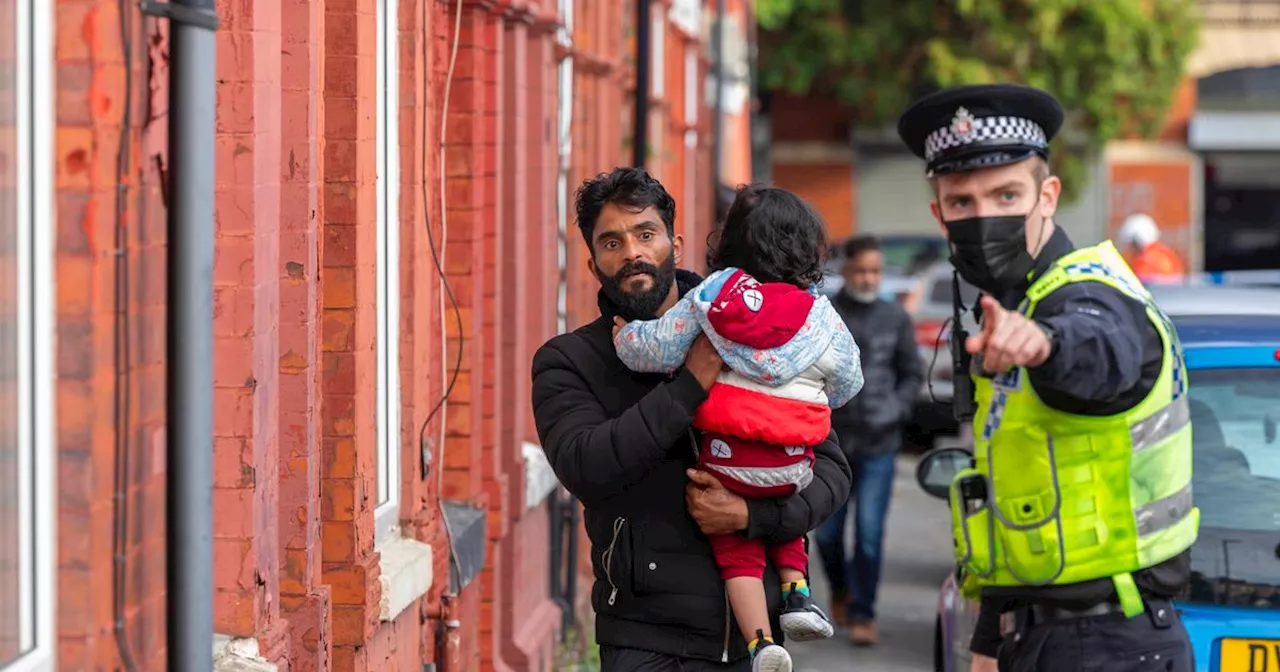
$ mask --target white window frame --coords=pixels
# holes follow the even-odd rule
[[[56,603],[56,447],[54,423],[54,307],[56,294],[53,269],[53,135],[53,3],[37,0],[17,0],[14,25],[16,53],[15,101],[19,104],[16,117],[17,262],[19,395],[18,400],[18,466],[19,480],[20,616],[19,621],[22,655],[2,668],[7,672],[42,672],[55,669],[56,629],[54,610]]]
[[[686,165],[695,166],[697,161],[699,109],[703,103],[699,88],[701,81],[700,74],[699,53],[695,48],[688,48],[685,53],[685,71],[684,75],[685,93],[685,128],[683,141]],[[690,170],[685,176],[685,203],[697,203],[699,188],[706,186],[699,183],[701,176]],[[712,227],[717,226],[719,222],[713,222]],[[718,194],[713,194],[712,198],[718,198]],[[701,258],[701,253],[693,258]]]
[[[400,311],[399,273],[400,269],[399,212],[398,208],[400,187],[398,120],[398,0],[377,0],[376,106],[377,218],[376,254],[377,298],[377,427],[375,543],[379,545],[399,538],[399,526],[401,491],[401,448],[400,443],[401,391],[399,365]]]
[[[687,128],[684,139],[686,148],[690,150],[696,150],[698,135],[696,128],[699,122],[699,108],[703,102],[699,90],[700,82],[698,52],[694,49],[686,50],[685,75],[685,120]]]
[[[557,227],[557,271],[556,334],[567,333],[567,250],[571,201],[569,179],[573,151],[572,142],[573,137],[572,128],[574,100],[574,80],[573,37],[575,26],[574,14],[575,0],[558,0],[558,13],[561,18],[561,24],[556,33],[556,43],[564,49],[564,55],[559,62],[557,73],[558,80],[556,108],[557,136],[557,182],[556,191]]]

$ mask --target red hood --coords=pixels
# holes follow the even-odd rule
[[[788,343],[804,325],[816,298],[811,293],[792,285],[783,283],[762,283],[740,270],[734,272],[726,282],[709,309],[707,315],[709,321],[719,335],[733,342],[756,349],[772,349]]]

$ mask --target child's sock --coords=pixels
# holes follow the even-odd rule
[[[772,637],[763,635],[763,632],[758,630],[757,633],[757,637],[751,640],[748,644],[749,652],[753,658],[759,648],[765,645],[765,643],[771,644],[775,643]]]
[[[783,599],[785,600],[792,592],[796,592],[807,597],[810,596],[810,592],[807,581],[804,578],[799,580],[783,584],[782,589]]]

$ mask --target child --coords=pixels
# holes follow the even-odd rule
[[[863,386],[858,347],[827,298],[815,295],[828,238],[822,220],[803,200],[786,190],[751,186],[740,189],[707,259],[713,272],[659,319],[619,324],[614,339],[617,355],[632,371],[668,373],[679,368],[697,335],[705,333],[728,366],[697,411],[694,423],[702,432],[697,466],[719,479],[726,488],[746,498],[781,497],[800,491],[812,481],[813,446],[827,439],[832,408],[846,404]],[[779,570],[784,598],[780,622],[786,637],[799,641],[831,637],[832,625],[810,598],[806,578],[808,559],[803,539],[769,546],[734,533],[710,538],[738,626],[749,643],[755,672],[791,672],[791,656],[773,641],[762,581],[766,557]]]

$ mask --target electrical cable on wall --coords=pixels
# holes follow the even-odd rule
[[[452,82],[459,45],[463,2],[457,0],[455,7],[454,27],[449,65],[447,70],[440,117],[439,162],[441,208],[440,215],[440,245],[438,249],[431,231],[428,203],[429,197],[425,175],[421,185],[427,237],[434,265],[441,283],[440,304],[442,356],[441,361],[441,380],[449,379],[440,399],[428,414],[419,431],[420,453],[425,456],[429,451],[426,435],[430,423],[437,414],[441,416],[436,460],[437,504],[449,547],[452,574],[461,570],[456,550],[453,533],[444,509],[443,497],[447,404],[459,376],[463,360],[464,326],[458,302],[448,282],[444,260],[447,246],[446,167],[445,153],[448,108]],[[448,372],[447,357],[446,296],[450,302],[458,330],[458,347],[452,375]],[[427,129],[428,109],[424,102],[422,106],[423,130],[421,134],[424,168],[428,154]],[[426,40],[423,39],[423,87],[424,95],[428,88]],[[423,31],[427,28],[430,3],[422,2]],[[426,476],[425,457],[421,459]]]
[[[127,209],[128,187],[127,181],[131,163],[134,52],[132,4],[127,0],[118,0],[119,27],[124,63],[124,89],[115,179],[116,185],[114,246],[116,259],[114,293],[115,310],[114,361],[116,380],[114,399],[114,436],[112,588],[113,631],[122,666],[127,672],[133,672],[137,667],[130,649],[125,617],[127,595],[129,526],[130,442],[132,356],[129,301],[131,297],[129,241],[125,222]]]

